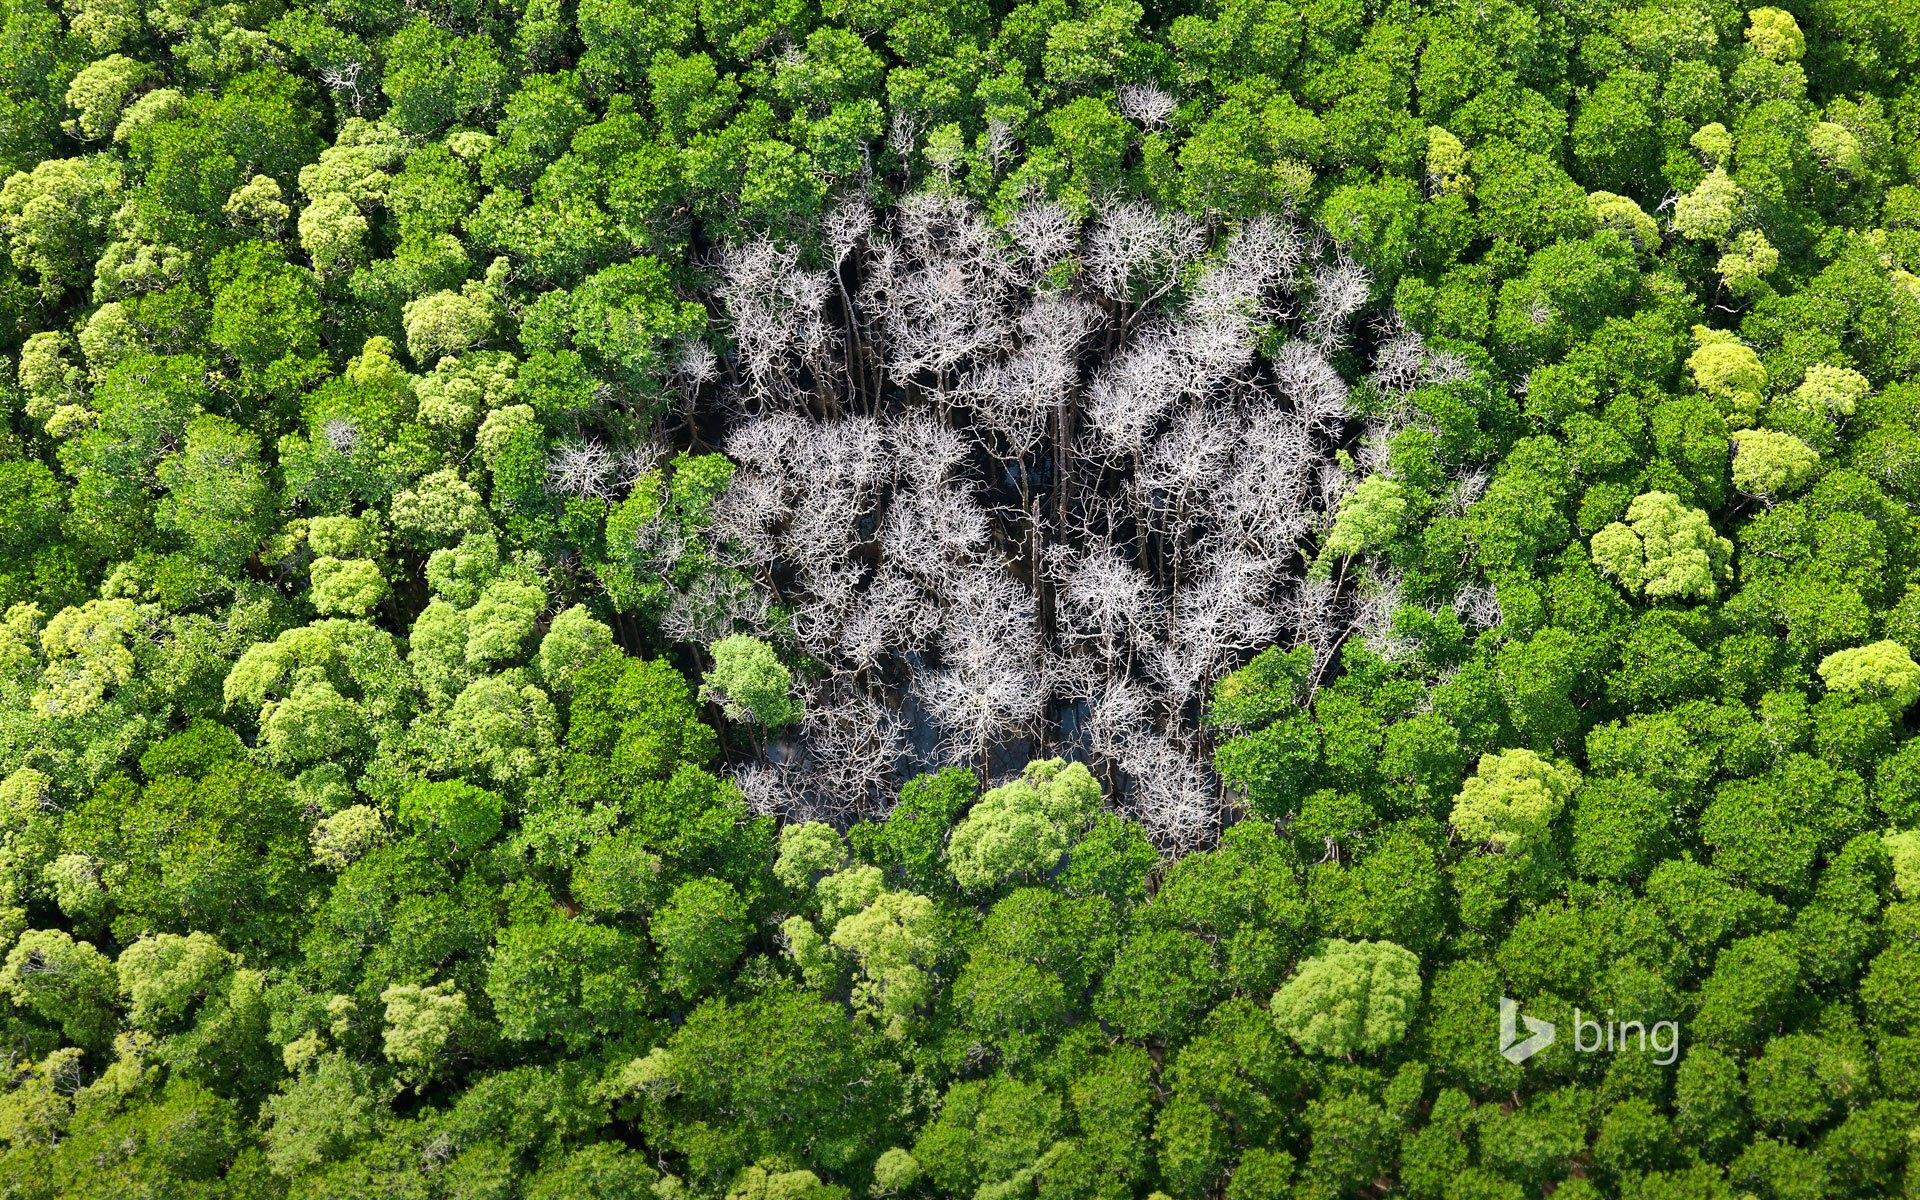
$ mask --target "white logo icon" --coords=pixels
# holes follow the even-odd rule
[[[1519,1002],[1503,996],[1500,1001],[1499,1049],[1504,1058],[1517,1065],[1553,1043],[1556,1037],[1556,1028],[1553,1023],[1519,1014]],[[1518,1035],[1518,1025],[1523,1022],[1529,1034],[1523,1041]]]

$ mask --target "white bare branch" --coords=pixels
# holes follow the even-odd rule
[[[1390,627],[1400,599],[1393,579],[1307,577],[1312,544],[1360,473],[1381,468],[1413,410],[1414,389],[1468,377],[1463,359],[1435,351],[1390,313],[1372,327],[1371,393],[1389,400],[1362,427],[1336,360],[1368,305],[1372,280],[1351,258],[1286,214],[1248,219],[1223,232],[1140,203],[1103,202],[1086,224],[1058,205],[1032,200],[996,228],[974,204],[949,193],[915,193],[881,215],[858,196],[832,205],[820,228],[822,272],[793,247],[757,239],[723,250],[715,296],[734,344],[728,371],[682,346],[675,378],[723,424],[736,475],[712,510],[711,553],[731,571],[674,596],[662,621],[671,636],[704,639],[741,629],[768,632],[805,656],[811,669],[806,720],[739,779],[758,811],[842,821],[884,812],[903,775],[942,761],[992,767],[1009,751],[1085,756],[1169,854],[1205,844],[1219,831],[1223,799],[1197,719],[1212,685],[1272,641],[1309,646],[1322,673],[1349,635],[1396,655]],[[1119,102],[1147,127],[1169,119],[1175,101],[1155,88],[1129,84]],[[641,556],[666,578],[676,551],[667,527],[641,533]],[[1471,625],[1497,615],[1497,604],[1469,589],[1456,604]],[[918,140],[920,124],[896,115],[900,147]],[[989,151],[1010,149],[1011,130],[989,131]],[[1469,501],[1485,483],[1466,477],[1454,489]]]

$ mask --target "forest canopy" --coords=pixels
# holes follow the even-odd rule
[[[1819,1200],[1920,1195],[1920,90],[1916,1],[1177,0],[770,0],[0,0],[0,1199],[929,1200]]]

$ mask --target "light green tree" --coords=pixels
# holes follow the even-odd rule
[[[1426,175],[1430,186],[1439,193],[1469,193],[1473,182],[1468,174],[1469,157],[1466,147],[1455,134],[1439,126],[1431,126],[1428,130],[1425,160]]]
[[[100,141],[112,134],[128,101],[148,76],[148,68],[143,64],[122,54],[112,54],[81,69],[69,84],[66,93],[66,102],[76,113],[75,118],[65,124],[68,132],[88,141]]]
[[[885,1197],[911,1191],[924,1176],[924,1169],[908,1150],[901,1147],[891,1147],[880,1155],[873,1166],[873,1188],[875,1197]]]
[[[119,981],[112,962],[89,942],[77,940],[63,930],[28,930],[19,936],[0,967],[0,992],[14,1004],[60,1030],[69,1042],[89,1049],[103,1048],[110,1042],[117,1023],[114,1007]]]
[[[41,877],[51,891],[55,902],[63,913],[77,921],[95,920],[106,913],[110,900],[100,880],[100,861],[90,854],[69,853],[60,855],[43,868]]]
[[[97,52],[115,51],[140,35],[144,25],[142,5],[136,0],[78,0],[65,6],[70,15],[69,32]]]
[[[558,755],[559,717],[550,698],[527,678],[527,671],[517,669],[476,679],[459,693],[443,714],[430,714],[422,718],[432,730],[444,730],[444,740],[431,748],[430,759],[441,770],[472,774],[498,786],[515,786],[533,778],[551,766]]]
[[[315,823],[310,838],[315,862],[332,870],[343,870],[387,840],[387,829],[380,810],[370,805],[354,804],[327,816]]]
[[[1863,646],[1837,651],[1824,657],[1818,667],[1818,674],[1831,692],[1850,697],[1881,702],[1895,711],[1903,711],[1920,697],[1920,664],[1916,664],[1908,649],[1896,641],[1883,640]]]
[[[1866,167],[1866,161],[1859,140],[1851,129],[1837,122],[1821,120],[1812,126],[1808,134],[1809,146],[1825,168],[1848,175],[1859,175]]]
[[[852,1002],[880,1022],[891,1038],[905,1038],[909,1019],[932,1001],[935,981],[932,969],[940,950],[939,923],[932,900],[914,893],[885,891],[858,912],[841,919],[834,927],[830,939],[834,946],[848,953],[857,967]]]
[[[49,1147],[58,1143],[66,1132],[72,1113],[74,1095],[80,1090],[86,1071],[85,1052],[77,1047],[64,1047],[46,1055],[44,1059],[13,1064],[7,1080],[8,1089],[0,1098],[0,1143],[23,1154],[33,1147]]]
[[[1331,1057],[1347,1057],[1384,1048],[1400,1041],[1410,1026],[1420,1001],[1422,987],[1419,957],[1394,943],[1381,941],[1351,942],[1334,938],[1318,955],[1306,960],[1272,998],[1272,1015],[1278,1027],[1308,1052]]]
[[[575,605],[559,613],[551,622],[538,647],[537,660],[541,677],[555,694],[564,694],[582,670],[616,652],[611,628],[591,615],[584,606]]]
[[[1736,296],[1749,297],[1759,292],[1766,277],[1773,272],[1780,262],[1780,254],[1759,229],[1742,230],[1733,238],[1728,250],[1716,262],[1716,270],[1728,290]]]
[[[786,1168],[777,1160],[767,1164],[757,1164],[747,1167],[731,1182],[725,1193],[725,1200],[845,1200],[845,1189],[827,1185],[811,1170]]]
[[[387,583],[378,565],[367,558],[343,559],[321,556],[310,564],[311,597],[315,610],[320,613],[354,617],[367,616],[389,593]]]
[[[389,122],[351,116],[342,122],[334,145],[323,149],[315,160],[301,168],[298,177],[299,190],[311,200],[330,195],[343,195],[356,205],[383,204],[392,182],[392,173],[406,155],[406,137]]]
[[[337,1050],[321,1055],[264,1102],[262,1116],[266,1124],[264,1141],[267,1163],[276,1171],[290,1176],[345,1154],[358,1142],[374,1134],[384,1105],[367,1068]]]
[[[374,734],[361,707],[339,692],[331,682],[321,681],[299,687],[282,700],[274,703],[260,725],[261,744],[273,761],[294,766],[337,760],[341,755],[354,755],[367,750]]]
[[[1676,201],[1672,221],[1674,230],[1683,237],[1695,241],[1722,242],[1732,234],[1742,219],[1746,198],[1741,188],[1723,168],[1715,167],[1693,188]]]
[[[494,331],[494,314],[486,298],[473,288],[464,291],[442,290],[408,303],[402,315],[409,353],[421,365],[432,364],[444,356],[470,350],[486,341]]]
[[[1687,506],[1669,492],[1649,492],[1633,499],[1622,522],[1612,522],[1595,534],[1591,541],[1591,561],[1629,593],[1652,600],[1709,600],[1716,594],[1718,580],[1728,577],[1733,544],[1715,532],[1705,512]]]
[[[1512,855],[1525,853],[1544,841],[1581,778],[1572,766],[1552,762],[1529,750],[1513,749],[1482,755],[1474,775],[1466,779],[1455,799],[1449,820],[1465,842],[1488,845]]]
[[[1815,364],[1807,369],[1801,383],[1787,395],[1798,408],[1825,416],[1845,417],[1853,414],[1859,402],[1871,392],[1871,383],[1855,369],[1824,364]]]
[[[50,436],[58,437],[92,423],[98,415],[86,406],[86,373],[70,360],[73,340],[61,332],[44,331],[31,334],[20,348],[15,375],[24,395],[26,416],[44,423]]]
[[[1722,122],[1712,121],[1701,126],[1688,138],[1688,144],[1701,155],[1709,167],[1724,166],[1731,158],[1734,148],[1734,139]]]
[[[122,174],[112,158],[102,156],[93,158],[50,158],[36,164],[31,171],[17,172],[0,184],[0,235],[16,269],[39,276],[42,294],[54,298],[65,288],[88,282],[97,248],[95,242],[119,202]]]
[[[495,351],[465,353],[442,359],[416,385],[419,420],[455,439],[472,432],[484,416],[507,405],[513,397],[517,360],[508,353]]]
[[[222,212],[233,222],[258,225],[269,234],[277,234],[291,215],[291,208],[285,201],[281,184],[269,176],[256,174],[248,181],[235,188],[223,205]]]
[[[1786,10],[1769,6],[1749,10],[1746,40],[1755,52],[1764,58],[1777,62],[1790,62],[1799,60],[1805,52],[1805,38],[1794,16]]]
[[[391,635],[364,622],[332,618],[281,633],[274,641],[257,643],[245,651],[226,677],[223,692],[228,707],[251,713],[259,725],[262,745],[273,758],[299,767],[322,761],[350,761],[363,751],[376,728],[388,728],[409,710],[414,700],[413,683]]]
[[[822,822],[800,822],[784,826],[780,832],[779,853],[773,868],[774,877],[790,888],[804,888],[821,876],[838,871],[847,864],[847,850],[844,839],[833,827]]]
[[[38,639],[46,664],[32,702],[36,711],[44,716],[80,717],[98,708],[111,690],[132,680],[136,663],[135,645],[142,632],[138,606],[126,599],[95,600],[64,609],[48,620]]]
[[[1631,198],[1604,191],[1589,193],[1589,204],[1596,224],[1599,228],[1613,230],[1624,237],[1643,253],[1658,250],[1660,243],[1660,230],[1658,224]]]
[[[1766,371],[1756,352],[1730,333],[1697,324],[1692,331],[1696,348],[1687,359],[1687,367],[1697,387],[1717,402],[1731,425],[1737,427],[1752,423],[1763,403],[1768,380]]]
[[[845,954],[833,946],[817,925],[803,916],[794,915],[783,920],[780,925],[780,940],[787,955],[799,969],[802,978],[809,987],[825,994],[845,989],[849,968]]]
[[[363,241],[369,229],[369,222],[346,192],[328,192],[316,198],[303,209],[298,221],[298,232],[302,248],[306,250],[316,271],[324,276],[336,275],[358,264],[364,257]]]
[[[748,723],[772,731],[794,723],[802,717],[803,704],[792,696],[792,675],[767,643],[750,635],[738,634],[719,639],[709,648],[715,665],[705,673],[699,695],[702,701],[717,703],[730,721]]]
[[[1771,501],[1798,491],[1813,479],[1820,461],[1820,454],[1799,438],[1791,434],[1762,429],[1735,430],[1732,435],[1735,451],[1732,466],[1733,483],[1743,492]]]
[[[1322,559],[1346,557],[1380,548],[1401,532],[1409,514],[1408,492],[1405,485],[1384,475],[1371,475],[1361,481],[1342,502],[1323,548]]]
[[[1021,778],[987,791],[953,830],[948,849],[949,866],[955,880],[968,890],[987,890],[1015,878],[1039,876],[1056,865],[1075,835],[1086,827],[1100,807],[1100,785],[1083,764],[1051,759],[1029,763]]]
[[[222,948],[213,935],[197,931],[184,936],[168,933],[150,934],[124,949],[116,964],[119,992],[130,1000],[129,1020],[136,1028],[157,1031],[185,1020],[199,1002],[209,996],[239,963],[237,958]]]
[[[1886,831],[1882,836],[1882,842],[1892,866],[1894,886],[1901,897],[1909,901],[1920,899],[1920,830]]]
[[[468,1018],[467,996],[446,982],[432,985],[398,984],[384,990],[380,997],[384,1008],[383,1052],[388,1060],[421,1074],[429,1074]]]
[[[96,308],[75,337],[87,362],[89,377],[98,383],[117,366],[148,350],[148,337],[128,314],[127,306],[119,301],[110,301]],[[96,289],[122,283],[136,291],[173,283],[171,275],[179,263],[155,256],[144,261],[137,258],[110,263],[104,257],[96,278]],[[118,268],[128,272],[124,279],[117,275]],[[150,270],[151,277],[141,277]]]
[[[814,890],[824,927],[831,929],[837,922],[874,902],[885,889],[884,873],[877,867],[867,864],[857,864],[821,877]]]

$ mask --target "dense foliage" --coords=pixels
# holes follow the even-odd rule
[[[0,1196],[836,1200],[840,1197],[1779,1200],[1920,1194],[1920,739],[1920,56],[1914,0],[1389,3],[1360,0],[945,0],[0,1]],[[1573,1015],[1679,1026],[1676,1051],[1583,1052]],[[1498,1052],[1502,996],[1562,1036],[1520,1064]]]

